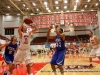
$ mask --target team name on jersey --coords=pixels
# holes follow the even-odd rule
[[[62,40],[58,38],[57,40],[56,38],[56,42],[60,42]]]
[[[8,46],[8,49],[12,51],[14,51],[16,50],[12,47]]]

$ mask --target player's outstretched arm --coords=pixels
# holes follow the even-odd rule
[[[50,32],[52,28],[52,27],[51,25],[47,33],[47,38],[50,39],[54,39],[56,37],[54,36],[50,36]]]
[[[56,34],[64,40],[65,40],[65,34],[63,34],[59,33],[58,28],[57,30],[58,26],[57,25],[55,26]]]
[[[21,32],[24,22],[23,20],[22,22],[18,29],[18,34],[19,32],[20,37],[22,37],[22,32],[21,34],[22,30]]]
[[[9,43],[8,42],[0,46],[0,50],[5,47],[8,46]]]
[[[32,26],[34,29],[32,29],[32,33],[35,33],[38,29],[36,25]]]

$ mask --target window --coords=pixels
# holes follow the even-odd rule
[[[5,29],[5,35],[14,35],[14,28],[10,29]]]

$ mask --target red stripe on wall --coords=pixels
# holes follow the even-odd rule
[[[6,27],[3,29],[12,29],[15,28],[13,29],[18,28],[20,27]],[[73,30],[76,31],[90,31],[90,29],[86,29],[84,30]],[[70,30],[66,30],[63,32],[70,32]],[[35,32],[38,33],[48,33],[46,32]],[[99,26],[95,28],[92,30],[97,30],[95,29],[99,28]]]
[[[12,29],[15,28],[13,29],[18,28],[20,27],[6,27],[3,29]]]

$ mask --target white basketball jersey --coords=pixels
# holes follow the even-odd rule
[[[29,32],[25,33],[22,32],[22,37],[20,39],[20,47],[19,48],[23,50],[29,49],[30,47],[30,36]]]
[[[90,38],[90,44],[96,44],[96,40],[95,42],[94,37],[97,37],[95,36],[91,37]],[[94,45],[93,48],[98,48],[99,45]]]

